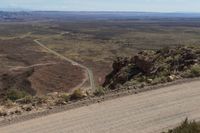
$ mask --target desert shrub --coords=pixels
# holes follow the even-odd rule
[[[171,56],[168,57],[164,60],[168,63],[170,63],[174,61],[174,58]]]
[[[48,97],[46,96],[38,96],[40,97],[35,97],[34,101],[35,101],[36,104],[40,104],[47,103]]]
[[[59,98],[58,100],[57,98],[54,102],[55,104],[54,105],[58,106],[59,105],[63,105],[67,103],[63,100],[65,99]]]
[[[130,81],[130,85],[136,85],[140,83],[140,81],[139,83],[137,79],[133,79]]]
[[[181,60],[181,56],[182,55],[178,54],[174,56],[174,61],[176,64],[178,60],[179,61],[180,58]]]
[[[83,91],[82,93],[81,89],[78,89],[74,91],[70,98],[70,100],[75,100],[82,99],[84,96]]]
[[[168,53],[170,49],[167,45],[166,47],[163,47],[162,49],[158,50],[163,53]]]
[[[135,79],[138,83],[145,82],[147,80],[145,76],[140,76]]]
[[[159,77],[164,76],[169,76],[171,74],[170,70],[170,66],[169,65],[165,63],[166,64],[161,65],[163,66],[159,68],[161,69],[157,74],[157,76],[161,76]]]
[[[200,65],[195,65],[191,67],[191,71],[190,69],[192,75],[195,76],[200,76]]]
[[[70,99],[70,95],[68,94],[62,94],[61,97],[65,102],[68,102]]]
[[[200,125],[194,121],[193,122],[189,122],[187,118],[181,125],[173,129],[168,131],[167,133],[200,133]]]
[[[196,77],[200,76],[200,65],[193,65],[192,67],[183,74],[183,77],[189,78]]]
[[[32,103],[33,99],[33,97],[31,96],[25,96],[25,97],[21,99],[16,101],[17,102],[23,104],[27,104]]]
[[[182,77],[186,78],[190,78],[193,77],[190,70],[185,70],[185,72],[183,72]]]
[[[4,101],[4,105],[8,108],[10,108],[14,106],[13,100],[12,102],[10,99],[8,99]]]
[[[8,91],[6,97],[8,99],[13,100],[11,101],[16,101],[16,100],[24,98],[24,97],[28,95],[27,94],[25,91],[21,91],[16,89],[12,89]]]
[[[95,90],[94,95],[97,96],[101,96],[105,94],[105,88],[101,87],[99,87]]]
[[[165,83],[167,81],[166,77],[162,76],[161,77],[157,76],[158,77],[155,77],[151,83],[151,85],[156,85],[161,83]]]

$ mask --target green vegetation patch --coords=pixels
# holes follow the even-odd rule
[[[101,87],[99,87],[95,90],[94,95],[96,96],[100,96],[104,95],[106,91],[105,88]]]
[[[77,91],[76,89],[70,97],[70,100],[78,100],[84,98],[85,96],[81,89],[77,89]]]
[[[18,100],[19,99],[25,98],[28,94],[24,91],[19,90],[15,89],[12,89],[8,91],[6,95],[6,99],[8,99],[14,101]]]
[[[162,132],[165,133],[200,133],[200,124],[194,121],[190,122],[189,122],[187,118],[181,125],[173,129],[168,131],[169,132]]]
[[[184,73],[184,77],[190,78],[195,77],[196,77],[200,76],[200,65],[198,64],[196,65],[194,65]]]

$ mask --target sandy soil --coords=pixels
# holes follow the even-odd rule
[[[97,104],[95,104],[51,115],[15,124],[0,128],[1,133],[13,133],[11,132],[20,133],[67,133],[120,133],[122,132],[131,133],[135,132],[140,133],[154,133],[159,132],[167,128],[174,126],[187,117],[191,119],[200,119],[200,103],[198,102],[200,99],[200,81],[193,81],[195,82],[186,83],[163,88],[161,89],[150,91],[144,93],[140,93],[136,95],[132,95],[112,100]]]

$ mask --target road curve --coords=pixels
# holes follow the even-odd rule
[[[93,73],[91,69],[81,64],[66,57],[62,55],[51,49],[50,49],[40,42],[38,42],[40,41],[36,39],[35,41],[34,39],[34,42],[44,49],[48,51],[50,53],[51,53],[64,60],[71,63],[72,65],[81,67],[82,69],[83,67],[84,71],[85,69],[88,75],[91,88],[91,91],[94,91],[96,87],[95,86],[94,78]]]
[[[193,81],[195,82],[186,83],[178,85],[167,87],[160,89],[137,94],[138,95],[132,95],[95,104],[51,115],[18,123],[4,127],[0,128],[0,133],[159,133],[164,129],[174,126],[187,117],[191,119],[195,119],[199,120],[200,116],[200,81]]]

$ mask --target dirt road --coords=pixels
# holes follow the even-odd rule
[[[159,132],[164,129],[174,126],[187,117],[191,119],[200,119],[200,81],[194,81],[194,82],[182,84],[151,91],[146,92],[135,95],[128,96],[117,99],[115,99],[101,103],[83,107],[68,111],[55,114],[19,123],[0,128],[0,133],[154,133]]]
[[[18,70],[32,68],[36,67],[47,66],[54,65],[57,63],[38,63],[40,64],[36,64],[28,66],[14,66],[16,67],[10,66],[12,67],[8,70],[13,71],[17,71]],[[8,67],[10,67],[9,65]]]
[[[95,85],[94,78],[92,70],[91,70],[87,67],[83,65],[78,63],[78,62],[72,60],[62,55],[51,49],[50,49],[43,44],[37,40],[34,40],[35,43],[38,44],[38,45],[46,50],[51,53],[64,60],[66,60],[66,61],[71,63],[72,65],[81,67],[82,69],[83,67],[84,71],[85,69],[88,75],[91,88],[92,91],[95,90]]]

